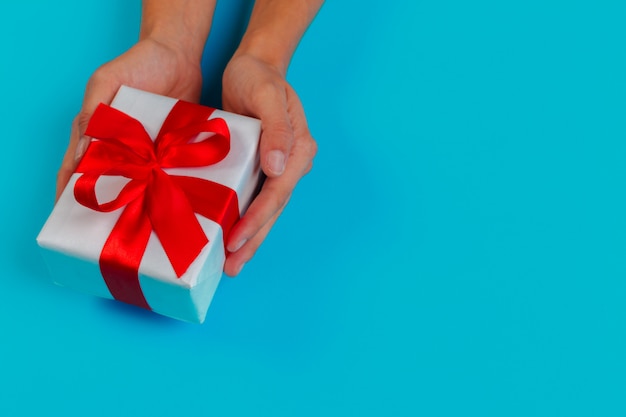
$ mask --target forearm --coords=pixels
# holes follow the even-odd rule
[[[140,34],[140,39],[151,39],[177,51],[183,51],[189,59],[200,62],[205,44],[209,33],[215,7],[216,0],[144,0],[142,6],[142,18]]]
[[[301,38],[323,3],[323,0],[256,0],[247,30],[236,53],[248,53],[270,64],[276,68],[284,75],[294,52]]]

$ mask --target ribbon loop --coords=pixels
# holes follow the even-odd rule
[[[95,211],[106,212],[124,208],[107,240],[100,256],[100,269],[113,296],[119,300],[149,308],[139,285],[138,270],[151,233],[154,232],[164,250],[177,277],[181,278],[209,241],[194,213],[198,213],[222,225],[225,236],[239,216],[236,192],[223,185],[199,178],[168,175],[162,168],[210,166],[222,160],[230,152],[230,134],[226,122],[220,118],[208,120],[213,109],[178,100],[171,110],[154,142],[139,121],[114,108],[100,104],[91,118],[86,134],[94,138],[76,171],[83,174],[75,182],[74,195],[79,203]],[[112,175],[130,178],[115,198],[101,204],[96,197],[96,184],[100,177]]]

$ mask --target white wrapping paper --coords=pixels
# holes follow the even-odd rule
[[[109,213],[97,212],[81,205],[74,199],[73,190],[76,179],[82,174],[74,174],[37,238],[38,243],[43,250],[44,257],[55,283],[75,288],[101,297],[112,298],[99,270],[98,261],[105,242],[124,208]],[[182,320],[202,323],[221,276],[225,257],[222,231],[219,224],[196,214],[209,242],[183,276],[177,277],[153,231],[139,268],[140,283],[144,295],[152,310],[161,314]],[[258,186],[260,171],[258,156],[258,142],[260,135],[260,121],[255,119],[222,111],[216,109],[210,118],[222,118],[227,122],[231,136],[231,149],[226,158],[214,165],[198,168],[174,168],[164,170],[172,174],[193,176],[217,182],[235,190],[238,196],[241,214],[245,211]],[[163,122],[177,100],[122,86],[111,105],[141,122],[154,141]],[[127,180],[122,177],[101,177],[95,190],[99,201],[107,201],[115,197]]]

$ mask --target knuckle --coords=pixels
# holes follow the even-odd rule
[[[274,212],[280,210],[286,203],[288,198],[288,194],[286,193],[275,193],[272,198],[272,206],[274,209],[273,213]]]
[[[314,162],[310,161],[305,168],[303,175],[307,175],[312,169],[313,165],[313,163]]]
[[[309,135],[304,141],[302,145],[303,147],[303,151],[306,156],[306,164],[302,172],[302,175],[306,175],[312,170],[313,164],[313,160],[317,153],[318,147],[316,141]]]
[[[310,135],[306,135],[300,142],[300,147],[301,151],[308,159],[312,160],[316,155],[318,150],[318,146],[316,141]]]
[[[273,187],[269,189],[268,188],[268,192],[267,196],[269,201],[269,205],[271,208],[271,213],[273,214],[277,211],[281,209],[287,202],[290,194],[288,190],[276,187]]]
[[[316,141],[310,136],[309,136],[307,142],[306,140],[308,154],[312,160],[315,157],[318,151],[318,145]]]
[[[293,131],[290,124],[285,120],[274,120],[265,123],[263,127],[267,135],[267,139],[272,142],[273,147],[279,146],[280,147],[287,147],[289,143],[291,143],[293,139]]]
[[[79,135],[83,135],[87,128],[91,115],[84,111],[80,111],[76,117],[76,127],[77,125]]]
[[[293,134],[292,129],[290,123],[286,120],[277,119],[266,123],[266,129],[271,132],[275,136],[280,136],[284,137],[287,136],[291,137]]]

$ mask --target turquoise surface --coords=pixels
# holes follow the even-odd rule
[[[141,4],[120,0],[88,2],[34,0],[6,6],[0,16],[3,144],[0,261],[2,272],[0,283],[0,416],[346,416],[622,416],[626,414],[626,163],[626,3],[619,1],[545,1],[327,2],[300,45],[288,76],[302,98],[319,150],[314,169],[300,184],[287,209],[258,253],[237,279],[222,279],[204,325],[187,324],[52,285],[34,240],[52,206],[55,176],[87,78],[98,65],[125,51],[136,39]],[[216,80],[250,6],[246,1],[221,2],[204,64],[208,80]],[[215,103],[219,89],[214,83],[205,87],[204,101]]]

